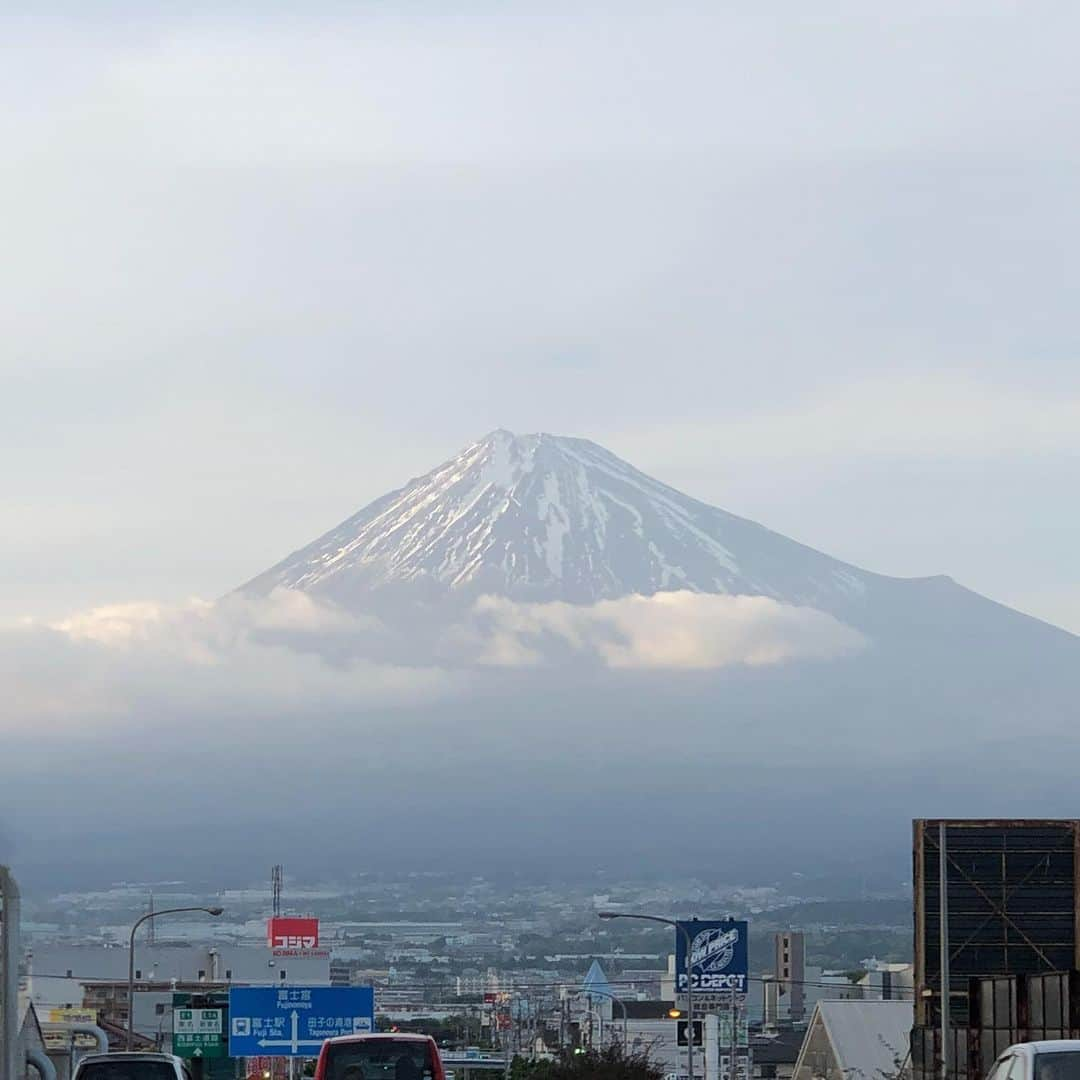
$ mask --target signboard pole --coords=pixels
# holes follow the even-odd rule
[[[689,1080],[695,1080],[694,1063],[694,1020],[693,997],[693,940],[689,930],[684,923],[677,923],[677,927],[682,933],[685,940],[686,956],[687,994],[688,1042],[688,1070]]]
[[[720,1052],[719,1037],[719,1017],[715,1014],[707,1014],[704,1019],[705,1080],[720,1080],[719,1056]]]
[[[940,938],[940,962],[941,976],[940,995],[941,1013],[940,1028],[941,1050],[941,1080],[948,1080],[949,1066],[950,993],[950,978],[949,967],[950,959],[948,909],[947,826],[942,820],[939,824],[938,846],[939,850]]]
[[[731,1027],[730,1050],[730,1080],[736,1080],[736,1056],[739,1039],[738,1034],[738,1022],[736,998],[736,994],[733,989],[731,992]]]

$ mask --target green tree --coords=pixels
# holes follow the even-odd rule
[[[637,1051],[627,1052],[617,1043],[600,1049],[590,1049],[569,1053],[556,1060],[530,1061],[517,1057],[511,1063],[510,1080],[662,1080],[663,1070],[650,1060],[647,1053]]]

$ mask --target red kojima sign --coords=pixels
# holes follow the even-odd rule
[[[285,950],[292,951],[297,950],[304,951],[317,949],[319,944],[319,922],[318,918],[302,917],[279,917],[272,917],[268,923],[268,945],[273,951]]]

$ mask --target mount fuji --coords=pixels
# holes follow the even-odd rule
[[[276,588],[300,590],[349,610],[385,613],[408,606],[459,611],[485,594],[523,602],[561,601],[576,605],[669,592],[765,597],[783,604],[818,609],[880,641],[924,648],[932,639],[947,642],[951,653],[962,643],[1009,651],[1048,648],[1080,656],[1076,637],[989,600],[944,577],[905,579],[880,575],[840,561],[752,522],[694,499],[650,477],[591,441],[545,434],[517,435],[498,429],[431,471],[377,500],[241,588],[244,593],[265,594]]]
[[[465,778],[446,800],[440,779],[429,797],[413,782],[403,803],[389,778],[386,799],[416,815],[411,844],[438,820],[430,850],[457,852],[474,829],[509,859],[542,851],[559,858],[591,845],[632,865],[681,857],[697,865],[705,852],[726,868],[864,860],[884,851],[902,855],[911,816],[1052,815],[1067,811],[1080,741],[1074,734],[1075,703],[1080,697],[1080,638],[978,595],[945,576],[911,579],[884,576],[847,563],[674,490],[588,440],[495,431],[425,475],[377,500],[241,588],[241,599],[304,596],[390,633],[387,661],[469,671],[464,697],[381,719],[383,738],[407,749],[409,768]],[[494,612],[495,633],[510,634],[511,661],[499,670],[474,666],[489,639],[465,633],[465,647],[450,655],[442,644],[459,629],[473,630]],[[778,626],[797,630],[796,647],[758,662],[760,639]],[[353,642],[319,641],[338,664],[349,665]],[[766,629],[740,621],[746,610],[771,612]],[[352,777],[354,758],[334,752],[330,759]],[[666,663],[681,648],[704,663]],[[672,829],[681,820],[702,828]]]
[[[947,577],[902,580],[861,569],[682,494],[586,440],[498,431],[366,508],[208,609],[162,626],[163,644],[86,653],[133,664],[117,748],[87,769],[88,753],[40,756],[36,731],[3,780],[13,806],[38,805],[43,784],[58,792],[50,860],[81,858],[106,846],[71,833],[84,806],[110,808],[108,837],[129,836],[136,821],[145,847],[174,874],[178,852],[208,868],[269,865],[283,849],[314,876],[349,866],[587,874],[599,888],[598,869],[663,870],[667,880],[778,881],[789,871],[861,880],[875,864],[902,882],[911,817],[1050,817],[1075,813],[1080,644],[1076,637],[969,591]],[[195,742],[220,784],[195,784],[179,769],[164,799],[162,762],[189,756]],[[154,718],[153,738],[132,740],[127,718]],[[224,823],[193,848],[190,829],[207,820]],[[166,678],[160,691],[147,681],[145,656]],[[131,766],[131,743],[146,745],[141,768]]]

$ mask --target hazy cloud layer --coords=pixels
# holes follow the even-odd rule
[[[227,716],[234,727],[252,727],[290,710],[315,714],[328,709],[375,709],[386,706],[406,706],[457,695],[463,688],[462,677],[433,664],[395,663],[376,658],[386,631],[376,620],[352,617],[299,593],[278,591],[263,599],[231,597],[217,605],[194,601],[186,605],[126,604],[98,608],[48,625],[25,623],[0,630],[0,674],[8,691],[0,708],[0,729],[10,732],[82,733],[89,737],[107,737],[113,729],[154,726],[153,717],[165,702],[171,712],[183,708],[193,729],[209,732]]]
[[[349,709],[368,710],[454,698],[477,686],[483,667],[523,668],[564,663],[628,670],[712,670],[738,665],[767,666],[794,660],[826,660],[858,651],[865,643],[858,633],[819,611],[782,605],[766,598],[705,596],[685,592],[604,602],[584,608],[566,604],[519,604],[485,596],[463,620],[445,626],[430,648],[372,616],[355,616],[300,592],[279,589],[264,598],[233,595],[216,604],[194,601],[178,607],[148,603],[105,606],[47,624],[10,624],[0,632],[0,671],[8,688],[0,714],[0,728],[14,732],[42,721],[66,731],[111,729],[146,722],[146,709],[156,702],[183,703],[197,726],[212,726],[222,714],[241,713],[252,721],[291,710]]]
[[[399,630],[370,618],[354,619],[305,596],[279,593],[262,600],[232,597],[222,604],[120,605],[43,625],[9,624],[0,632],[0,726],[7,752],[0,756],[0,824],[15,839],[18,863],[131,878],[133,867],[168,867],[169,874],[250,874],[278,858],[320,869],[408,862],[517,866],[550,860],[617,858],[639,866],[670,858],[680,845],[715,866],[788,841],[791,820],[818,823],[795,846],[809,864],[841,845],[847,858],[878,849],[885,819],[941,810],[940,790],[948,790],[957,812],[986,806],[985,777],[1015,764],[1020,716],[1030,773],[1011,795],[1016,813],[1065,808],[1078,680],[1072,642],[1040,644],[1038,664],[1007,649],[956,650],[931,634],[899,650],[863,646],[857,635],[819,613],[756,598],[673,595],[580,608],[484,601],[442,634],[441,660],[406,655]],[[863,802],[851,777],[872,776],[887,796],[872,826],[850,808]],[[672,821],[728,821],[725,830],[673,830]],[[957,760],[983,762],[961,780],[944,775]],[[1037,788],[1034,774],[1041,769],[1058,777]]]
[[[826,660],[857,652],[867,644],[862,635],[829,615],[810,608],[786,605],[765,597],[708,595],[682,591],[609,600],[586,606],[563,603],[520,603],[497,597],[485,597],[476,603],[473,623],[468,632],[476,647],[477,662],[498,666],[527,666],[548,663],[564,649],[615,669],[716,669],[731,666],[768,666],[795,660]]]

